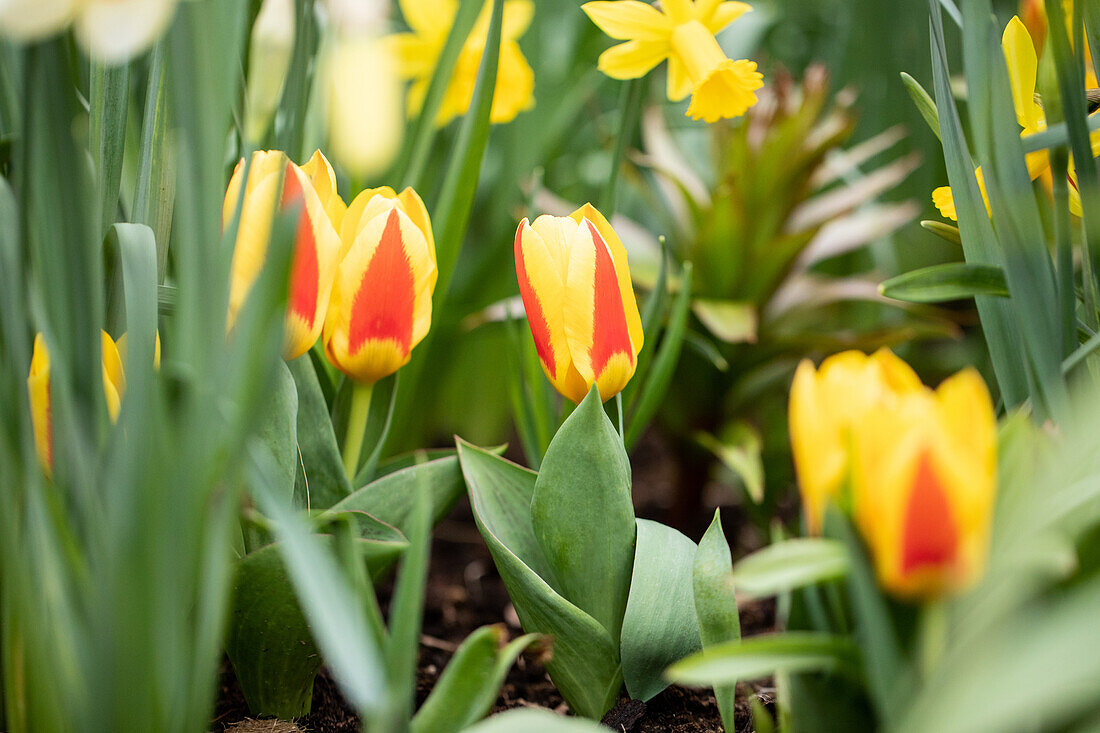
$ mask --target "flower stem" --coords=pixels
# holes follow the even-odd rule
[[[374,383],[360,383],[356,382],[353,387],[349,418],[343,451],[343,462],[349,480],[354,480],[358,467],[361,450],[366,428]]]

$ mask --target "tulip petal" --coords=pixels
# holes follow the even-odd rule
[[[623,80],[642,77],[668,56],[669,46],[665,41],[644,41],[632,40],[614,46],[601,53],[598,62],[599,71],[613,78]]]
[[[340,231],[341,245],[339,260],[341,261],[369,220],[386,210],[385,200],[393,199],[397,196],[391,187],[385,186],[371,189],[365,189],[359,193],[348,207],[344,217],[343,224]],[[367,207],[374,202],[370,215],[368,215]],[[378,195],[383,201],[377,202],[372,201]]]
[[[929,566],[936,571],[951,567],[955,563],[959,542],[958,530],[945,489],[937,474],[933,463],[926,450],[918,459],[907,504],[902,534],[901,573],[906,576]]]
[[[622,40],[666,40],[672,29],[672,23],[667,16],[650,5],[636,0],[595,0],[580,7],[603,32],[612,38]],[[686,0],[675,0],[680,4]]]
[[[339,195],[336,178],[330,163],[318,149],[306,164],[301,166],[301,170],[305,173],[327,213],[336,232],[340,232],[343,218],[347,208]]]

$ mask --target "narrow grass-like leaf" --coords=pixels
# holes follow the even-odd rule
[[[923,229],[937,235],[942,239],[956,245],[962,245],[959,229],[955,226],[932,220],[923,220],[919,223]]]
[[[794,538],[770,545],[744,558],[735,565],[733,571],[733,581],[739,595],[746,597],[758,597],[775,595],[808,585],[844,577],[849,567],[848,553],[841,543],[821,538]]]
[[[682,348],[691,308],[692,278],[692,266],[690,262],[684,264],[681,277],[680,290],[672,307],[669,324],[665,332],[644,387],[639,394],[637,407],[630,416],[630,422],[625,435],[625,444],[628,450],[635,445],[662,402],[673,377]]]
[[[605,733],[607,728],[595,722],[558,715],[547,710],[534,708],[523,708],[508,711],[491,717],[467,729],[467,733],[515,733],[519,731],[526,733]]]
[[[714,518],[700,542],[696,553],[693,570],[693,589],[695,610],[698,621],[701,646],[705,649],[716,645],[739,640],[741,636],[739,617],[732,576],[733,567],[730,549],[722,529],[720,511],[716,510]],[[734,720],[736,689],[735,685],[717,685],[714,690],[721,718],[726,731],[735,729]]]
[[[1008,297],[1009,293],[1003,272],[1000,267],[962,263],[949,263],[919,269],[888,279],[879,285],[879,292],[886,297],[914,303],[937,303],[979,296]]]
[[[928,93],[917,80],[907,73],[901,72],[901,78],[910,96],[921,115],[937,137],[941,137],[938,112],[934,101]]]
[[[608,178],[600,196],[601,212],[609,221],[616,211],[618,186],[625,151],[637,128],[646,82],[643,77],[627,81],[621,92],[618,132],[615,138],[615,146],[611,161],[611,167]]]
[[[175,190],[175,150],[169,137],[167,101],[168,94],[165,88],[165,42],[157,43],[151,56],[142,127],[140,155],[132,216],[133,220],[150,226],[153,230],[157,247],[158,284],[165,281]]]
[[[90,117],[89,122],[93,153],[100,190],[100,229],[104,229],[115,221],[125,146],[126,114],[128,109],[129,65],[109,65],[93,61],[91,65],[90,103]]]
[[[348,496],[352,490],[344,468],[328,410],[312,361],[307,355],[287,363],[297,389],[298,400],[297,423],[297,444],[301,466],[295,492],[296,501],[301,508],[326,509]]]
[[[783,672],[802,672],[813,671],[854,673],[858,667],[858,649],[848,638],[830,634],[807,632],[789,632],[762,635],[710,647],[679,662],[668,669],[667,676],[671,681],[688,686],[709,686],[735,683],[741,680],[755,679]]]

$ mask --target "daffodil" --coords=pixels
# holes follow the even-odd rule
[[[93,58],[108,63],[116,64],[125,62],[149,48],[164,31],[173,17],[177,0],[0,0],[0,32],[21,41],[32,41],[55,35],[73,24],[77,39]]]
[[[400,8],[412,32],[391,35],[386,39],[397,59],[401,76],[412,81],[407,100],[409,114],[417,114],[421,109],[439,58],[457,12],[458,0],[399,0]],[[522,111],[533,105],[534,75],[517,42],[529,27],[534,11],[534,3],[529,0],[507,0],[504,6],[500,55],[490,119],[493,124],[510,122]],[[460,54],[435,120],[439,127],[467,111],[473,94],[477,74],[487,39],[491,4],[486,2]]]
[[[1045,112],[1036,97],[1038,58],[1032,37],[1025,25],[1018,16],[1014,16],[1005,29],[1002,39],[1002,47],[1006,62],[1017,120],[1021,128],[1021,137],[1025,138],[1046,129]],[[932,199],[937,208],[945,218],[956,220],[957,214],[951,189],[947,186],[933,190]],[[1026,155],[1026,161],[1029,177],[1034,181],[1050,169],[1049,155],[1045,149]],[[1071,159],[1069,171],[1070,195],[1070,209],[1076,216],[1081,216],[1081,203],[1077,188],[1076,172]],[[974,173],[988,211],[989,203],[980,166]],[[1092,138],[1093,155],[1100,153],[1100,134],[1094,134]]]
[[[667,97],[675,102],[693,95],[686,115],[709,122],[740,116],[757,102],[756,90],[763,86],[762,75],[758,72],[756,63],[748,60],[729,60],[714,36],[752,8],[743,2],[715,0],[663,0],[661,10],[638,0],[597,0],[581,6],[590,19],[610,37],[626,41],[605,51],[599,58],[599,69],[614,79],[630,79],[642,77],[664,60],[668,59]]]

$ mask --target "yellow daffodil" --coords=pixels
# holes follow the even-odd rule
[[[387,40],[398,61],[400,74],[413,82],[408,93],[407,104],[410,114],[417,114],[422,106],[439,57],[454,20],[458,5],[457,0],[399,0],[400,8],[412,32],[392,35]],[[534,75],[517,42],[529,27],[534,11],[534,3],[529,0],[507,0],[504,6],[500,56],[490,118],[493,124],[510,122],[522,111],[533,105]],[[473,94],[476,76],[488,35],[491,3],[486,2],[460,54],[434,123],[441,126],[467,111]]]
[[[748,60],[729,60],[714,36],[751,8],[743,2],[715,0],[662,0],[662,10],[638,0],[597,0],[581,6],[592,21],[611,38],[626,41],[605,51],[599,58],[599,69],[614,79],[630,79],[642,77],[664,60],[668,59],[667,97],[675,102],[693,95],[686,115],[709,122],[740,116],[757,102],[755,91],[763,86],[762,75],[758,72],[756,63]]]
[[[148,49],[167,27],[174,14],[177,0],[2,0],[0,4],[0,32],[21,41],[33,41],[59,33],[73,23],[77,39],[93,58],[112,64],[122,63]]]
[[[996,490],[996,424],[992,402],[984,382],[974,369],[967,369],[945,381],[935,392],[927,388],[876,403],[854,427],[853,507],[856,523],[871,553],[879,583],[889,592],[904,598],[927,599],[966,588],[981,575],[987,558],[991,520]]]
[[[514,251],[518,282],[538,356],[548,379],[562,395],[578,404],[595,383],[604,402],[622,390],[633,376],[643,340],[642,327],[630,277],[625,248],[607,220],[589,203],[568,217],[540,216],[531,224],[524,218],[516,233]]]
[[[1045,113],[1036,98],[1038,59],[1032,37],[1024,23],[1016,15],[1008,24],[1003,34],[1002,47],[1005,57],[1017,120],[1021,128],[1021,137],[1027,137],[1046,129]],[[935,189],[932,194],[933,202],[944,218],[957,220],[957,214],[951,189],[945,186]],[[1027,155],[1026,160],[1029,176],[1034,181],[1050,170],[1048,151],[1042,150]],[[1076,173],[1071,161],[1069,174],[1070,192],[1070,209],[1076,216],[1081,216],[1081,205],[1077,187]],[[989,203],[980,166],[974,173],[988,212]],[[1092,134],[1093,156],[1100,154],[1100,134]]]
[[[827,503],[832,499],[845,506],[850,503],[849,487],[852,469],[851,449],[854,429],[876,405],[923,389],[919,377],[906,363],[884,348],[869,356],[857,351],[848,351],[826,358],[816,371],[808,359],[799,365],[792,385],[789,406],[789,425],[793,454],[807,525],[812,534],[820,533]]]
[[[1037,54],[1041,56],[1043,51],[1048,31],[1048,21],[1045,4],[1045,0],[1021,0],[1019,14],[1032,39]],[[1092,62],[1090,49],[1087,42],[1084,47],[1085,59],[1085,87],[1089,89],[1097,87],[1097,81]],[[1074,9],[1073,0],[1063,0],[1063,8],[1067,29],[1072,40],[1072,22]]]

